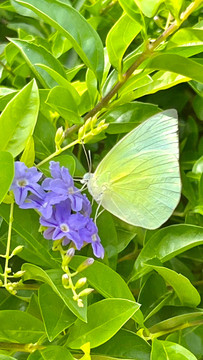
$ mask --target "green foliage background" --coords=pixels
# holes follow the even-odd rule
[[[156,360],[203,360],[203,312],[202,308],[203,282],[203,133],[203,1],[173,0],[74,0],[5,0],[0,3],[0,201],[0,253],[1,286],[0,291],[0,360],[46,360],[82,358],[88,360],[112,359]],[[99,234],[105,250],[105,258],[82,271],[80,275],[88,277],[88,284],[96,290],[88,296],[84,308],[79,308],[73,299],[71,291],[64,288],[61,281],[62,272],[60,254],[52,249],[52,242],[44,239],[39,232],[39,215],[32,210],[20,210],[15,205],[10,250],[8,246],[11,196],[7,195],[13,176],[13,159],[24,161],[28,167],[36,164],[44,174],[48,175],[48,160],[53,159],[68,167],[74,176],[82,176],[87,170],[86,160],[80,145],[81,138],[93,157],[93,169],[123,135],[154,114],[169,108],[177,109],[179,116],[180,160],[182,191],[180,203],[169,220],[160,229],[149,231],[126,224],[105,211],[98,219]],[[8,259],[8,249],[11,255],[9,265],[14,273],[23,270],[14,277],[16,294],[10,285],[5,286],[5,258]],[[73,272],[92,253],[90,247],[86,247],[70,261],[70,267]],[[22,249],[12,252],[19,245]]]

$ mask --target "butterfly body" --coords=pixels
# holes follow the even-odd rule
[[[93,198],[107,210],[119,218],[133,225],[143,227],[149,229],[155,229],[165,222],[171,215],[178,203],[180,198],[181,184],[180,179],[178,157],[179,157],[178,136],[177,132],[178,128],[177,114],[174,109],[169,111],[160,113],[147,120],[133,130],[118,142],[104,158],[97,168],[94,174],[89,174],[88,185],[88,189]]]

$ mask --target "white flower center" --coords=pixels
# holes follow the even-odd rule
[[[61,231],[66,232],[64,233],[69,232],[69,228],[67,224],[64,223],[60,225],[60,227]]]
[[[91,237],[93,242],[95,242],[97,239],[97,234],[93,234]]]
[[[69,195],[70,194],[74,194],[74,192],[75,192],[73,187],[69,187],[68,190]]]
[[[24,187],[29,184],[28,183],[27,179],[21,179],[17,181],[17,185],[20,187]]]

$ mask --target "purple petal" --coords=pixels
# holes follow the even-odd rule
[[[91,246],[92,245],[93,252],[96,257],[101,258],[103,259],[104,257],[104,249],[100,242],[98,241],[94,241],[96,242],[92,242]]]
[[[64,235],[64,231],[63,233],[59,227],[58,227],[54,230],[52,239],[54,240],[58,240],[63,238],[65,234]]]
[[[26,188],[22,188],[18,187],[20,188],[16,188],[14,191],[15,200],[16,202],[19,206],[23,204],[26,198],[28,193],[28,189]]]
[[[50,160],[50,165],[49,167],[51,174],[53,178],[61,178],[60,164],[59,162],[51,161]]]
[[[47,229],[43,232],[43,236],[44,238],[49,240],[52,239],[53,233],[55,229],[53,228],[49,228]]]

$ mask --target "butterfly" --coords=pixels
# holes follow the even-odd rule
[[[135,226],[142,227],[148,229],[155,229],[161,226],[170,217],[180,200],[181,188],[179,165],[178,120],[176,111],[172,109],[156,114],[138,126],[120,140],[103,159],[98,166],[93,174],[88,173],[83,177],[86,179],[88,190],[97,203],[114,215],[124,221]]]

